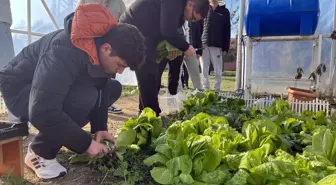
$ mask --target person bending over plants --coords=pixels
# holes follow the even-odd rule
[[[118,22],[127,23],[134,25],[139,29],[146,39],[146,58],[144,64],[139,69],[135,71],[138,83],[139,91],[139,113],[141,113],[143,109],[148,107],[155,111],[158,117],[160,115],[161,111],[158,100],[158,91],[157,84],[159,84],[159,66],[156,62],[156,48],[162,41],[166,41],[179,50],[183,52],[184,56],[190,56],[195,54],[195,50],[192,45],[188,44],[184,36],[179,33],[177,29],[181,28],[185,21],[190,21],[195,22],[200,20],[207,15],[209,8],[209,0],[138,0],[131,4],[121,16]]]

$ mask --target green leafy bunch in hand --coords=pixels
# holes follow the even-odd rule
[[[183,52],[171,45],[168,41],[164,40],[159,43],[156,49],[156,59],[157,63],[159,63],[164,59],[166,58],[170,60],[174,60],[177,57],[182,55],[183,53]]]

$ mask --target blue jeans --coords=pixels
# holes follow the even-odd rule
[[[11,33],[10,26],[9,24],[4,22],[0,22],[0,65],[0,69],[1,69],[9,63],[15,56],[14,47]],[[8,120],[11,121],[18,121],[20,120],[13,115],[13,114],[8,111]]]

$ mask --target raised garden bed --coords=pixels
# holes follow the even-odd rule
[[[299,116],[291,110],[287,101],[278,100],[264,109],[258,110],[253,108],[248,110],[244,108],[244,101],[237,99],[229,99],[222,101],[218,95],[212,92],[190,96],[184,104],[184,109],[167,126],[162,124],[162,120],[154,115],[153,111],[147,108],[140,117],[131,119],[125,122],[121,131],[118,135],[118,150],[111,155],[103,155],[93,159],[89,159],[84,156],[76,156],[71,158],[72,162],[82,162],[91,164],[101,171],[111,176],[118,176],[124,178],[122,183],[130,185],[135,184],[169,184],[176,185],[191,184],[200,185],[211,184],[215,185],[250,184],[262,185],[287,183],[288,184],[313,184],[318,183],[319,185],[336,183],[335,179],[336,165],[336,154],[333,148],[333,144],[336,140],[336,132],[335,121],[328,117],[321,111],[315,113],[307,111]],[[110,143],[105,143],[109,147],[113,149]]]

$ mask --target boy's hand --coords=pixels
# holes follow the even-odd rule
[[[87,151],[88,155],[92,158],[93,158],[98,155],[98,154],[103,153],[107,154],[108,153],[108,149],[102,144],[94,140],[93,139]]]
[[[113,135],[107,131],[98,131],[98,133],[97,131],[95,135],[96,137],[96,141],[100,143],[101,141],[106,140],[110,141],[114,144],[116,144],[115,139]]]
[[[196,52],[193,46],[191,45],[189,45],[188,51],[187,49],[184,53],[185,56],[191,56],[195,54]]]
[[[171,51],[173,52],[169,52],[167,58],[170,60],[174,60],[177,56],[177,51]]]

